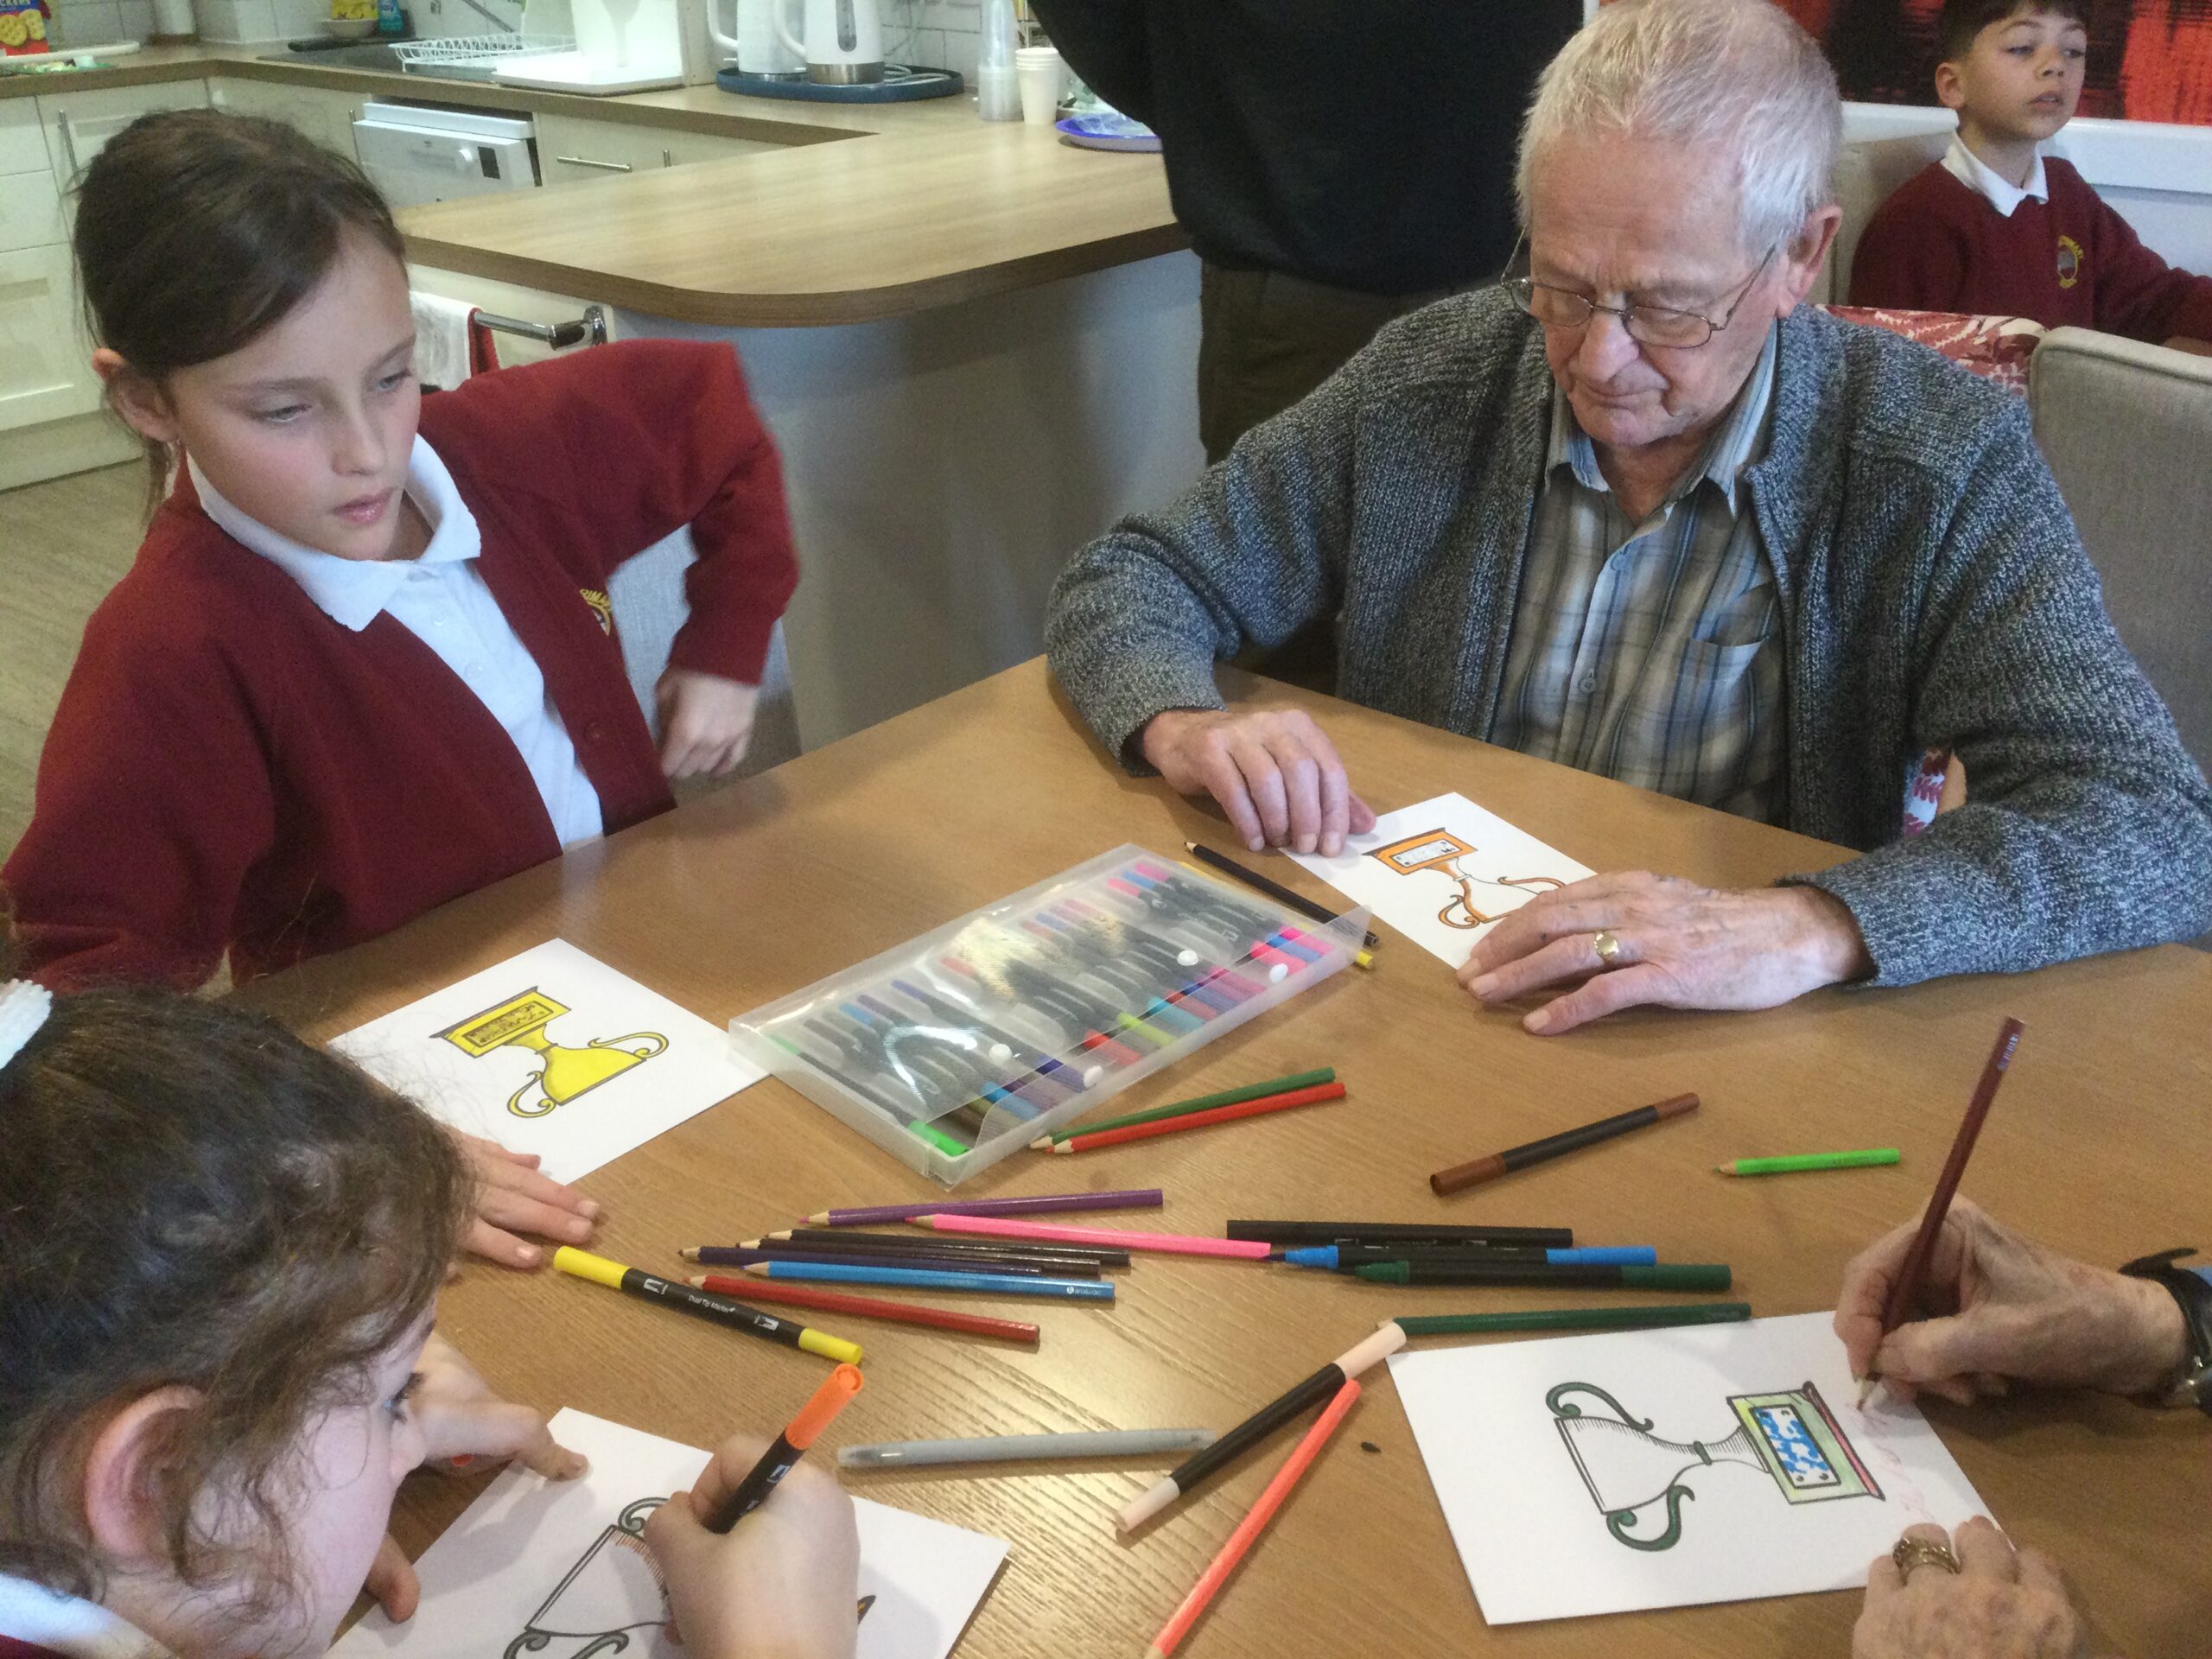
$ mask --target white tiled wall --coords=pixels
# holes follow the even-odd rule
[[[277,22],[274,0],[193,0],[199,33],[203,40],[219,42],[264,41],[284,38]]]
[[[153,30],[152,0],[51,0],[54,16],[49,33],[56,44],[66,46],[94,46],[129,40],[144,40]]]

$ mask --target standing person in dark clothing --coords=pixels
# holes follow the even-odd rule
[[[1160,134],[1173,206],[1204,263],[1198,394],[1200,434],[1210,465],[1223,459],[1239,435],[1311,392],[1393,318],[1447,293],[1494,278],[1510,257],[1516,231],[1510,179],[1517,130],[1537,73],[1580,24],[1582,0],[1461,0],[1451,5],[1382,0],[1036,0],[1033,8],[1073,70],[1104,99]]]

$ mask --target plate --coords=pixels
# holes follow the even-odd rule
[[[1070,116],[1054,124],[1063,143],[1077,147],[1112,151],[1156,153],[1162,149],[1160,138],[1149,127],[1116,112]]]

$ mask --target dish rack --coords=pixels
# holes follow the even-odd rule
[[[392,43],[391,49],[401,62],[402,69],[435,73],[442,77],[492,79],[499,66],[524,58],[575,52],[577,43],[573,36],[537,34],[486,34]]]

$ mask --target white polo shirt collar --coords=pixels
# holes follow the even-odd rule
[[[169,1650],[138,1628],[98,1604],[58,1592],[26,1580],[0,1573],[0,1634],[77,1659],[170,1659]]]
[[[461,499],[449,471],[419,433],[411,451],[405,491],[432,528],[432,539],[416,561],[349,559],[308,548],[251,518],[216,491],[194,461],[188,460],[194,486],[208,517],[235,540],[286,571],[324,613],[353,632],[360,632],[385,611],[416,563],[428,565],[471,560],[481,556],[481,536],[476,519]]]
[[[1955,132],[1941,164],[1962,183],[1990,202],[2002,216],[2009,218],[2024,200],[2049,201],[2044,159],[2038,150],[2025,187],[2017,187],[1982,162]]]

